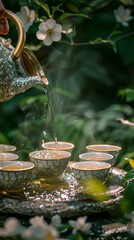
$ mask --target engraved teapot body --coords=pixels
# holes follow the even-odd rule
[[[24,28],[19,18],[13,13],[8,10],[6,10],[6,16],[12,20],[16,25],[18,30],[18,41],[15,49],[12,45],[11,45],[8,39],[6,41],[5,39],[0,37],[0,102],[7,101],[9,100],[17,94],[23,92],[32,87],[35,86],[39,85],[44,87],[48,85],[48,81],[40,64],[35,56],[28,48],[24,48],[25,40],[25,35]]]

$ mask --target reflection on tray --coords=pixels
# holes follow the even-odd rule
[[[14,198],[16,199],[28,201],[26,200],[32,200],[36,201],[40,199],[44,199],[47,202],[60,202],[77,201],[90,200],[90,196],[86,194],[84,194],[83,187],[84,186],[80,186],[74,177],[72,173],[65,172],[62,176],[61,178],[53,179],[35,179],[29,183],[27,187],[21,191],[17,192],[7,192],[3,190],[0,190],[0,195],[4,197]],[[109,198],[113,198],[120,194],[124,191],[124,187],[122,186],[121,185],[121,181],[124,176],[124,174],[116,169],[117,168],[112,168],[112,170],[108,180],[106,184],[107,184],[107,190],[106,194]]]

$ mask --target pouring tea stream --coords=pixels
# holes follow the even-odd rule
[[[38,60],[31,50],[28,50],[30,49],[24,47],[26,39],[26,36],[23,25],[20,19],[12,12],[6,9],[5,14],[6,17],[13,21],[17,28],[18,32],[18,39],[15,49],[10,43],[10,41],[0,37],[0,102],[8,101],[9,100],[17,94],[21,93],[34,86],[42,86],[43,88],[47,87],[48,83],[48,81],[40,64]]]

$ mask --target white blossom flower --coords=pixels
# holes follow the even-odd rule
[[[56,228],[62,223],[62,221],[60,215],[57,214],[55,215],[51,218],[51,225]]]
[[[78,219],[75,221],[73,220],[69,220],[68,222],[71,226],[73,229],[72,233],[75,234],[77,231],[86,232],[91,228],[91,223],[86,223],[87,217],[87,216],[83,217],[76,218]]]
[[[40,23],[39,28],[39,30],[36,34],[36,35],[39,40],[43,40],[44,44],[44,45],[49,46],[54,42],[52,41],[56,42],[60,41],[61,37],[62,27],[59,23],[58,25],[54,19],[49,19],[45,22]]]
[[[20,12],[17,12],[16,14],[20,19],[22,22],[24,26],[25,31],[27,32],[30,27],[30,25],[31,27],[35,19],[35,11],[30,9],[26,6],[24,6],[22,7],[21,8]]]
[[[41,225],[42,225],[46,224],[47,226],[47,222],[44,220],[43,216],[36,216],[32,218],[31,217],[29,221],[32,226]]]
[[[43,216],[39,217],[37,216],[35,217],[30,219],[31,226],[22,234],[22,237],[25,239],[32,240],[30,239],[39,240],[54,240],[58,239],[58,237],[59,235],[57,230],[52,226],[48,225],[46,221],[44,221]]]
[[[132,20],[134,18],[131,16],[131,12],[130,9],[126,9],[125,7],[121,5],[121,6],[118,7],[117,10],[114,10],[114,14],[116,18],[116,21],[122,24],[122,25],[127,27],[128,25],[129,27],[128,21]]]
[[[15,218],[9,218],[5,221],[4,226],[4,228],[0,228],[0,237],[3,236],[10,236],[8,237],[19,235],[23,233],[26,229],[25,227],[21,225],[19,221]]]

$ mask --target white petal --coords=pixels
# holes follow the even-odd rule
[[[51,225],[57,228],[61,223],[62,221],[60,215],[57,214],[55,215],[51,218]]]
[[[74,229],[76,225],[76,221],[72,220],[69,220],[68,222]]]
[[[122,24],[123,26],[128,27],[129,25],[127,21],[123,21]]]
[[[55,27],[56,23],[57,22],[53,19],[49,19],[46,21],[46,25],[48,26],[48,29],[53,29]]]
[[[62,26],[60,24],[56,24],[55,28],[54,26],[54,31],[56,31],[60,33],[62,32]]]
[[[53,32],[52,37],[53,41],[57,42],[60,41],[61,37],[61,34],[57,32]]]
[[[91,227],[92,226],[91,223],[85,223],[82,227],[82,229],[80,229],[84,232],[87,232]]]
[[[37,226],[42,226],[40,227],[44,226],[45,228],[46,223],[43,218],[43,216],[37,216],[30,218],[29,223],[30,221],[30,224],[36,227]]]
[[[43,41],[46,46],[50,46],[51,45],[53,41],[52,37],[48,36],[46,36],[46,37]]]
[[[11,238],[11,234],[7,234],[9,233],[4,229],[0,228],[0,237],[8,237],[10,235]]]
[[[30,12],[29,8],[26,6],[25,6],[21,8],[21,10],[24,14],[25,13],[26,16],[29,16]]]
[[[32,10],[30,12],[30,20],[32,23],[35,19],[35,12],[36,11]]]
[[[25,24],[24,27],[24,28],[27,33],[28,30],[32,25],[33,24],[29,22]]]
[[[47,31],[48,30],[48,26],[47,26],[46,22],[43,22],[39,24],[39,30],[43,31]]]
[[[16,12],[16,14],[20,19],[23,23],[27,22],[27,18],[25,14],[23,14],[20,12]]]
[[[79,217],[77,220],[77,224],[78,222],[81,226],[82,225],[86,222],[87,216],[83,216],[85,217]]]
[[[39,30],[36,34],[36,37],[40,40],[44,40],[46,36],[45,34],[40,31]]]
[[[27,24],[27,21],[26,17],[24,18],[25,17],[21,18],[21,16],[18,18],[20,18],[24,26]]]

